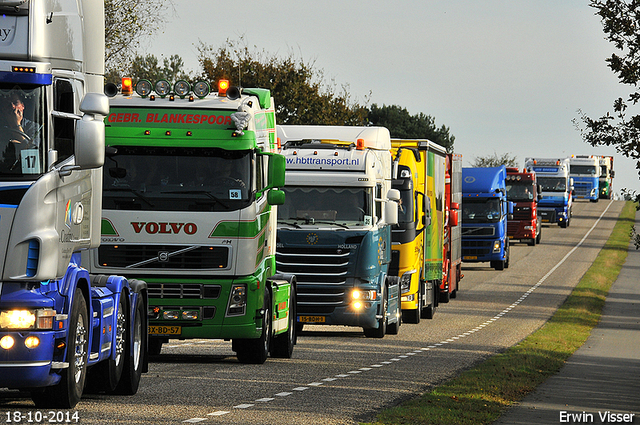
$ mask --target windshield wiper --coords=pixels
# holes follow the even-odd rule
[[[103,188],[103,191],[122,192],[128,192],[133,194],[138,198],[146,203],[151,207],[155,207],[155,205],[150,202],[148,198],[147,198],[139,192],[137,190],[129,188]]]
[[[212,194],[208,191],[204,190],[190,190],[188,191],[169,191],[159,192],[162,194],[199,194],[208,196],[211,200],[216,202],[223,206],[225,208],[230,210],[230,206],[217,197]]]
[[[336,225],[343,228],[348,229],[350,227],[344,224],[333,221],[315,221],[315,223],[326,224],[332,225]]]
[[[285,224],[296,228],[298,229],[302,228],[296,223],[290,223],[286,221],[280,220],[278,220],[277,223],[280,224]]]

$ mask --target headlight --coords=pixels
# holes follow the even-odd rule
[[[166,310],[168,311],[163,311],[163,319],[166,320],[178,320],[180,317],[180,311],[172,310]]]
[[[404,272],[400,279],[400,283],[401,293],[405,293],[409,291],[410,287],[411,279],[413,274],[416,273],[416,269]]]
[[[182,313],[182,319],[185,320],[198,320],[199,318],[199,310],[183,310]]]
[[[53,325],[53,320],[56,313],[54,309],[47,309],[29,310],[26,309],[22,310],[16,310],[0,311],[0,329],[52,329]]]
[[[493,253],[495,253],[500,252],[501,246],[501,241],[499,240],[495,240],[493,246]]]
[[[227,311],[227,315],[240,315],[245,313],[246,306],[247,302],[247,294],[246,285],[233,285],[230,295],[229,304]]]
[[[355,300],[376,300],[377,296],[377,291],[373,290],[365,290],[355,289],[352,293],[352,299]]]

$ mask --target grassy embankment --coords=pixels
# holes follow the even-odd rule
[[[437,387],[433,391],[395,407],[385,410],[378,415],[376,425],[389,424],[440,424],[444,425],[463,424],[489,424],[498,419],[504,410],[521,399],[549,377],[558,372],[568,358],[585,342],[594,326],[598,323],[607,293],[616,279],[625,260],[636,210],[633,202],[627,202],[623,208],[609,239],[593,263],[565,302],[545,325],[515,346],[462,373],[457,377]]]

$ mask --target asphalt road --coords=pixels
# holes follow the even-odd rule
[[[601,201],[597,203],[580,201],[574,205],[572,222],[566,230],[554,225],[544,225],[541,243],[534,248],[517,242],[511,246],[511,266],[503,271],[495,271],[486,264],[463,264],[464,275],[458,297],[439,307],[433,320],[423,320],[417,325],[403,324],[398,335],[388,335],[383,339],[366,339],[360,328],[320,326],[307,326],[300,336],[292,359],[269,359],[264,365],[245,365],[238,363],[231,350],[231,342],[202,340],[172,341],[163,347],[162,354],[152,359],[149,372],[143,376],[138,394],[130,397],[86,395],[74,410],[83,424],[113,423],[136,424],[212,423],[221,424],[350,424],[373,420],[375,412],[422,393],[491,355],[515,344],[541,326],[564,300],[590,265],[608,238],[624,202]],[[8,412],[35,412],[32,402],[14,391],[0,390],[0,421],[6,421]]]

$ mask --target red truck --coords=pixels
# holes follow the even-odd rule
[[[540,242],[542,229],[541,224],[541,218],[538,214],[538,201],[541,197],[541,191],[536,182],[536,175],[533,171],[527,172],[525,168],[522,172],[518,168],[512,167],[507,167],[506,190],[507,188],[507,199],[514,203],[513,218],[509,218],[507,224],[507,235],[512,240],[526,241],[530,246],[534,246]]]
[[[459,282],[463,276],[461,272],[461,216],[458,214],[462,204],[462,155],[453,153],[449,153],[446,157],[445,180],[445,216],[443,244],[443,278],[440,286],[439,297],[439,302],[448,302],[450,298],[455,298],[459,286]]]

